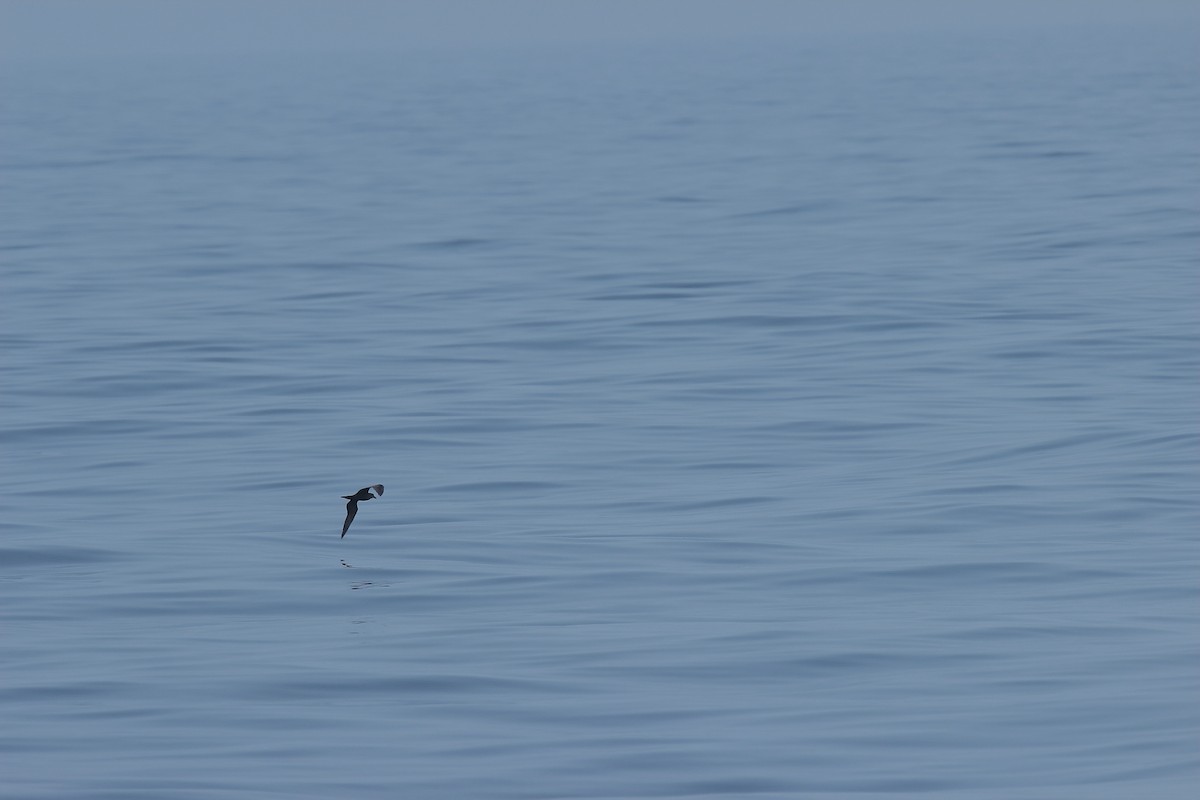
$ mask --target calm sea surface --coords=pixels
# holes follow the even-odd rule
[[[461,54],[8,64],[1,79],[0,244],[3,249],[0,546],[0,794],[5,798],[892,798],[1187,798],[1200,780],[1197,597],[1197,278],[1200,97],[1193,37],[1179,32],[1078,30],[988,38]],[[339,540],[345,495],[376,481],[388,488]]]

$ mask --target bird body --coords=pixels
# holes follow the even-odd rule
[[[376,484],[361,489],[353,495],[343,496],[343,498],[348,500],[346,507],[347,512],[341,535],[343,539],[357,513],[359,502],[376,498],[382,496],[384,492],[384,486],[380,484]]]

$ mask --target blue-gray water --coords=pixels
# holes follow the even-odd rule
[[[1200,104],[1192,40],[1169,31],[1067,31],[950,41],[933,37],[798,46],[645,48],[417,56],[193,59],[9,66],[3,77],[3,496],[0,500],[0,795],[15,798],[1159,798],[1189,798],[1199,776],[1196,601],[1197,187]],[[388,486],[340,540],[344,495],[376,481]]]

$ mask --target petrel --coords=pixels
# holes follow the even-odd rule
[[[381,497],[384,492],[384,486],[380,484],[376,484],[361,489],[352,495],[342,497],[349,501],[346,506],[347,514],[345,519],[341,536],[343,539],[357,513],[358,507],[358,502],[373,499],[377,497]],[[374,490],[375,494],[371,494],[371,490]]]

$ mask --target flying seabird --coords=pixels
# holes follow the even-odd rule
[[[384,492],[384,486],[380,484],[376,484],[361,489],[352,495],[342,497],[349,501],[346,506],[347,514],[345,519],[341,536],[344,537],[357,513],[358,507],[358,502],[373,499],[377,497],[381,497]],[[370,493],[373,489],[375,494]]]

